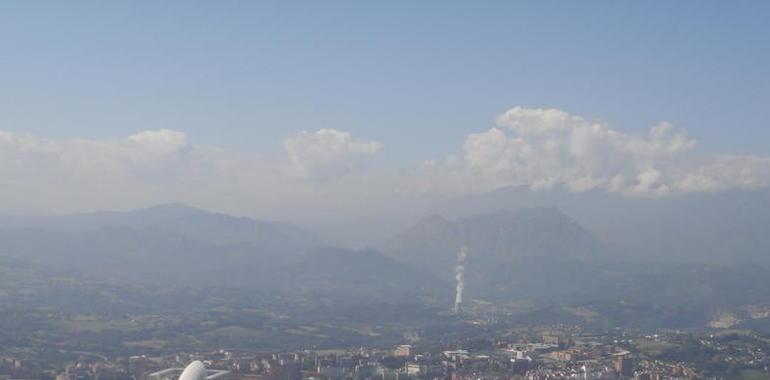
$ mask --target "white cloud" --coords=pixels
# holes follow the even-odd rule
[[[699,161],[692,156],[697,142],[681,130],[675,130],[670,123],[664,122],[652,127],[646,136],[634,136],[616,130],[601,122],[588,120],[557,109],[533,109],[514,107],[496,118],[497,126],[487,131],[468,135],[464,145],[464,153],[470,176],[492,188],[507,185],[526,185],[537,190],[546,189],[562,185],[574,191],[584,191],[598,189],[630,195],[664,195],[674,192],[697,191],[711,191],[727,187],[745,187],[751,184],[732,175],[722,174],[720,180],[709,175],[717,169],[707,165],[697,173],[690,172]],[[736,167],[721,167],[728,172]]]
[[[469,134],[457,154],[440,159],[423,161],[402,169],[373,168],[369,165],[383,147],[379,142],[356,139],[348,132],[330,129],[295,134],[284,139],[285,156],[273,157],[190,143],[184,132],[171,130],[144,131],[123,138],[105,139],[55,139],[0,131],[0,195],[5,201],[0,212],[62,212],[112,208],[128,208],[169,201],[183,201],[218,210],[279,218],[290,217],[303,217],[309,213],[324,217],[341,213],[362,215],[414,200],[482,192],[509,185],[523,185],[539,191],[561,187],[577,192],[599,190],[631,196],[654,196],[770,186],[770,157],[738,155],[712,155],[698,153],[696,140],[664,121],[641,135],[628,134],[599,121],[593,121],[555,109],[530,109],[517,107],[502,113],[490,130]]]
[[[12,205],[6,205],[6,210],[21,212],[32,210],[40,212],[84,210],[95,208],[131,207],[172,200],[185,196],[196,190],[218,187],[218,182],[228,178],[228,166],[237,159],[239,170],[243,176],[243,166],[250,162],[232,153],[209,147],[191,145],[182,131],[165,130],[145,131],[120,139],[52,139],[8,132],[0,132],[0,196],[16,200]]]
[[[284,145],[293,166],[299,174],[316,179],[328,179],[362,172],[371,159],[382,147],[381,143],[374,141],[361,141],[353,139],[350,133],[333,129],[321,129],[315,132],[308,132],[304,131],[285,139]]]
[[[679,192],[718,191],[733,188],[740,188],[753,189],[770,186],[770,157],[730,155],[717,155],[712,157],[706,157],[688,167],[686,171],[678,174],[673,182],[673,188]]]
[[[0,164],[0,173],[10,179],[15,176],[34,177],[43,180],[47,174],[51,178],[63,177],[91,182],[99,182],[109,178],[133,179],[139,181],[152,181],[163,180],[167,177],[176,175],[196,153],[194,147],[188,144],[184,133],[170,130],[159,130],[142,132],[123,139],[96,140],[84,139],[56,140],[4,132],[0,133],[0,155],[5,165]]]
[[[347,132],[325,129],[312,133],[304,132],[286,139],[287,156],[283,157],[266,157],[254,152],[241,152],[209,146],[191,144],[182,131],[164,129],[137,133],[123,138],[105,139],[53,139],[31,135],[0,131],[0,197],[6,200],[0,212],[66,212],[99,209],[129,208],[170,201],[182,201],[224,211],[284,215],[278,211],[283,207],[329,207],[339,201],[348,204],[359,201],[350,196],[365,187],[374,186],[353,174],[364,173],[370,160],[382,147],[378,142],[356,140]],[[324,198],[323,202],[316,201],[319,196]]]
[[[188,146],[186,134],[182,132],[168,129],[162,129],[155,131],[145,131],[130,136],[126,139],[135,144],[137,148],[152,156],[159,157],[177,154]]]

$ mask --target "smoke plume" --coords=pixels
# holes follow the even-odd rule
[[[465,269],[464,265],[467,255],[467,249],[464,245],[457,255],[457,264],[455,267],[455,273],[456,285],[455,294],[454,312],[457,313],[461,312],[461,308],[463,300],[464,282],[464,273]]]

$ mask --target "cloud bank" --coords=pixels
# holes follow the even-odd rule
[[[613,129],[601,122],[590,121],[557,109],[531,109],[514,107],[496,118],[496,127],[484,132],[468,135],[464,145],[465,162],[472,176],[488,183],[489,187],[508,185],[526,185],[537,191],[562,186],[576,192],[599,189],[634,196],[658,196],[680,193],[714,191],[732,188],[754,188],[768,185],[768,158],[746,156],[703,156],[694,151],[698,143],[682,130],[676,130],[670,123],[662,122],[652,127],[646,136],[633,136]]]
[[[241,152],[190,143],[185,132],[167,129],[140,132],[123,138],[109,139],[57,139],[0,131],[0,195],[6,200],[3,212],[60,212],[107,208],[127,208],[168,201],[184,201],[219,210],[274,216],[286,207],[323,209],[326,213],[366,211],[374,207],[387,208],[390,201],[414,197],[459,195],[492,190],[504,186],[527,186],[534,190],[565,188],[575,192],[598,190],[632,196],[657,197],[680,194],[766,187],[770,182],[770,157],[738,155],[699,154],[695,139],[665,121],[651,127],[647,134],[638,136],[625,133],[600,121],[593,121],[556,109],[527,108],[515,107],[499,115],[491,129],[469,134],[455,155],[426,161],[404,168],[389,168],[373,164],[383,146],[379,141],[358,138],[345,131],[327,129],[290,135],[283,140],[284,156],[267,157],[255,152]]]
[[[284,146],[291,163],[298,174],[317,179],[329,179],[351,174],[358,174],[364,171],[372,157],[376,155],[382,147],[381,143],[374,141],[362,141],[354,140],[350,133],[333,129],[321,129],[313,133],[304,131],[285,139]]]

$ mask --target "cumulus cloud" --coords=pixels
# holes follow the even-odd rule
[[[214,148],[190,144],[185,133],[166,129],[145,131],[122,138],[97,140],[80,138],[74,139],[54,139],[9,132],[0,132],[0,195],[9,200],[4,211],[25,212],[32,210],[37,212],[85,210],[95,208],[133,207],[183,198],[197,189],[214,188],[233,177],[230,170],[234,164],[239,168],[233,170],[243,176],[249,175],[244,166],[252,163],[233,153]]]
[[[525,185],[537,190],[563,186],[577,192],[598,189],[630,195],[663,195],[680,192],[714,191],[732,187],[752,187],[765,186],[767,179],[767,161],[759,158],[718,156],[704,157],[695,154],[696,141],[688,136],[684,130],[676,130],[670,123],[664,122],[652,127],[646,135],[635,136],[611,128],[603,122],[588,120],[557,109],[529,108],[514,107],[496,118],[496,126],[487,131],[468,135],[464,145],[464,156],[470,176],[492,188],[507,185]]]
[[[0,194],[6,201],[0,212],[64,212],[94,209],[139,207],[149,204],[172,201],[184,201],[216,209],[253,213],[291,205],[297,207],[313,203],[319,194],[335,194],[348,196],[362,187],[357,175],[365,172],[368,163],[382,146],[377,142],[356,140],[347,132],[328,129],[300,133],[285,139],[286,156],[268,157],[255,152],[243,152],[190,143],[185,132],[166,129],[139,132],[122,138],[102,139],[53,139],[32,135],[0,131]],[[326,202],[334,204],[334,197],[326,197]]]
[[[372,167],[371,162],[383,147],[379,142],[359,139],[344,131],[329,129],[293,134],[283,141],[285,153],[274,157],[191,143],[184,132],[166,129],[139,132],[122,138],[104,139],[57,139],[0,131],[0,195],[5,201],[0,212],[61,212],[113,208],[128,208],[169,201],[183,201],[218,210],[284,218],[292,207],[294,218],[301,218],[314,209],[317,215],[332,216],[342,211],[352,213],[378,212],[414,200],[482,192],[510,185],[526,186],[538,192],[562,187],[577,192],[596,190],[635,196],[660,196],[740,188],[749,189],[770,186],[770,156],[699,154],[696,141],[683,130],[663,121],[640,135],[627,133],[599,121],[590,120],[561,110],[515,107],[499,115],[489,130],[468,134],[456,154],[400,168]]]
[[[356,173],[361,173],[374,155],[381,149],[382,144],[375,141],[362,141],[353,139],[350,133],[333,129],[321,129],[315,132],[308,132],[304,131],[285,139],[284,146],[291,162],[296,172],[302,175],[317,179],[329,179]]]
[[[142,132],[123,139],[97,140],[82,139],[60,140],[42,138],[5,132],[0,132],[0,172],[9,179],[19,175],[30,176],[36,173],[39,178],[44,172],[54,177],[59,176],[70,176],[86,178],[91,181],[97,181],[106,177],[132,176],[143,180],[161,175],[170,175],[176,172],[186,156],[193,154],[193,147],[187,143],[186,135],[180,131],[164,130]]]

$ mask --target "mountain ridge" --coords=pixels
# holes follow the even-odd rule
[[[320,239],[301,228],[290,225],[209,212],[182,204],[165,204],[137,210],[102,212],[43,217],[5,219],[0,225],[1,255],[92,275],[125,277],[132,280],[171,280],[183,283],[218,283],[236,285],[249,285],[250,272],[266,271],[268,266],[284,263],[323,243]]]

